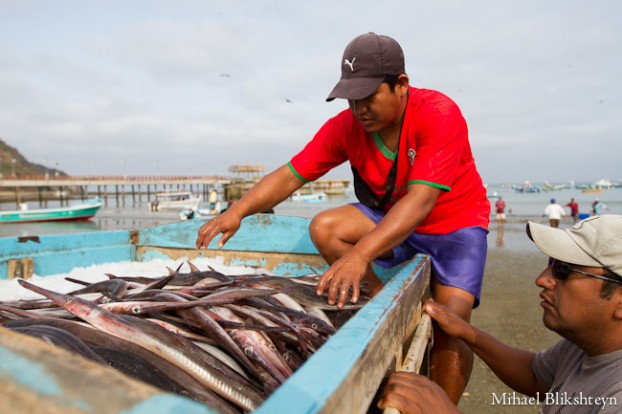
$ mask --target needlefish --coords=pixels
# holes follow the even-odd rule
[[[82,286],[67,293],[53,292],[20,279],[21,286],[42,295],[43,299],[8,301],[0,302],[0,324],[21,333],[37,337],[50,344],[68,349],[94,361],[111,367],[162,390],[186,396],[204,404],[223,414],[236,414],[253,411],[309,358],[370,298],[362,284],[361,301],[342,310],[326,304],[326,298],[315,295],[318,275],[287,277],[254,274],[226,275],[211,269],[201,272],[189,262],[191,273],[180,273],[181,266],[162,277],[124,276],[106,275],[110,280],[91,283],[72,278],[65,279]]]
[[[131,323],[113,314],[82,298],[54,292],[37,286],[23,280],[18,280],[21,286],[44,296],[94,327],[121,339],[131,339],[134,343],[163,357],[185,371],[201,383],[219,395],[248,412],[253,411],[262,403],[265,397],[249,386],[244,385],[240,380],[224,374],[224,363],[218,366],[217,359],[213,358],[209,363],[204,362],[206,353],[202,355],[203,360],[199,359],[193,351],[194,344],[180,337],[174,335],[165,329],[153,324],[152,330],[158,335],[150,335],[137,325],[144,321],[139,318],[133,318]]]

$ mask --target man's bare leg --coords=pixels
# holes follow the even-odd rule
[[[430,378],[445,390],[450,399],[457,405],[470,378],[473,364],[473,354],[469,347],[461,340],[447,336],[439,329],[434,329],[434,343],[431,352],[430,363],[431,367]],[[444,286],[433,280],[432,285],[432,293],[434,300],[447,306],[465,320],[470,321],[472,308],[475,298],[466,291],[456,288]]]
[[[375,227],[374,223],[355,207],[348,205],[343,206],[323,211],[317,214],[312,220],[310,226],[310,235],[314,244],[322,256],[329,265],[333,263],[352,249],[357,242]],[[383,285],[381,281],[369,266],[363,280],[365,286],[364,291],[372,296],[382,289]]]

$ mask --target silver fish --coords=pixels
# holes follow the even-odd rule
[[[225,365],[213,357],[209,365],[196,356],[196,350],[200,350],[202,355],[208,355],[189,341],[172,334],[165,329],[153,324],[154,328],[158,327],[158,335],[150,335],[136,326],[145,320],[137,318],[130,323],[123,319],[83,299],[50,291],[29,283],[23,280],[18,280],[21,286],[47,297],[76,316],[84,320],[95,327],[114,336],[124,339],[129,338],[135,343],[161,356],[184,370],[200,382],[224,398],[230,401],[247,411],[254,411],[264,400],[263,396],[248,386],[244,386],[230,376],[223,373]],[[235,372],[228,367],[228,371]],[[218,364],[219,368],[214,368]]]

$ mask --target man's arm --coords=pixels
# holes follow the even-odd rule
[[[538,382],[531,368],[535,353],[510,347],[489,334],[474,327],[465,321],[442,305],[432,301],[427,301],[424,305],[424,309],[437,323],[438,327],[451,336],[460,338],[485,362],[498,378],[511,388],[516,391],[529,396],[535,396],[537,392],[544,393],[548,390]]]
[[[338,307],[344,307],[351,289],[352,293],[352,302],[357,302],[360,293],[359,284],[372,260],[376,259],[406,239],[433,208],[441,191],[437,188],[421,184],[414,184],[409,186],[408,193],[395,204],[375,228],[357,242],[349,252],[333,263],[329,270],[322,275],[318,284],[317,291],[318,295],[323,294],[324,290],[328,288],[328,304],[334,304],[338,297]]]
[[[204,224],[199,230],[196,244],[196,248],[207,247],[215,236],[223,234],[218,243],[220,249],[238,230],[242,219],[250,215],[272,208],[285,199],[305,183],[295,176],[286,164],[266,176],[253,186],[248,193],[224,212]]]
[[[531,364],[535,354],[530,352],[516,349],[505,344],[488,334],[474,327],[444,306],[432,301],[426,301],[423,308],[436,322],[439,328],[449,335],[462,339],[490,368],[504,383],[516,391],[529,396],[535,396],[537,391],[544,394],[547,390],[537,380],[531,368]],[[412,414],[460,413],[443,390],[436,384],[429,379],[418,374],[409,372],[395,372],[389,377],[378,402],[378,407],[382,409],[389,407],[395,408],[406,414]]]

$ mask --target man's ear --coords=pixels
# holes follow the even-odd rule
[[[614,316],[617,320],[622,321],[622,287],[615,290],[611,299],[613,302],[615,306],[614,311]]]
[[[398,77],[398,84],[400,93],[403,97],[408,91],[409,87],[409,78],[407,74],[400,74]]]

